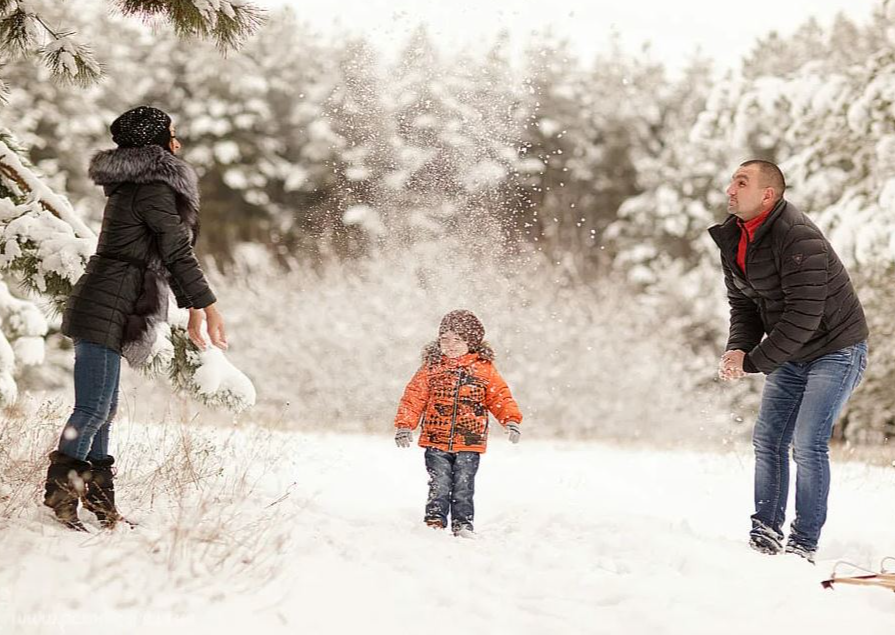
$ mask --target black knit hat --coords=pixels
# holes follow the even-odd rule
[[[444,316],[439,327],[439,337],[448,331],[452,331],[465,341],[469,348],[475,350],[481,345],[484,337],[485,331],[484,327],[478,318],[471,312],[467,310],[454,310]]]
[[[159,109],[147,106],[141,106],[126,112],[118,117],[111,125],[110,129],[113,140],[119,147],[142,147],[152,145],[158,145],[167,149],[171,139],[170,128],[172,121],[168,115]]]

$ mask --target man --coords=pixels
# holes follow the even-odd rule
[[[765,373],[767,377],[753,434],[755,454],[755,507],[749,544],[755,550],[772,555],[784,552],[783,529],[789,482],[789,448],[793,444],[796,466],[796,514],[784,549],[813,563],[822,526],[826,518],[830,478],[828,444],[836,418],[862,377],[866,366],[868,329],[863,310],[846,271],[828,241],[810,219],[783,198],[785,187],[784,175],[774,163],[752,159],[738,167],[727,189],[729,218],[708,230],[720,249],[730,308],[730,336],[718,370],[721,380],[736,380],[748,373]]]

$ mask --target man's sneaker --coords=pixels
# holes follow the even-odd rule
[[[444,529],[446,525],[445,522],[438,518],[427,518],[424,522],[428,527],[436,529]]]
[[[788,554],[794,554],[806,560],[812,564],[815,564],[815,559],[816,551],[807,548],[792,541],[788,541],[784,551]]]
[[[767,555],[777,555],[783,551],[782,536],[778,535],[772,528],[758,521],[753,521],[753,527],[750,534],[749,546],[754,550]]]
[[[767,555],[778,555],[782,550],[780,543],[774,540],[764,536],[751,535],[749,542],[749,546],[754,550]]]

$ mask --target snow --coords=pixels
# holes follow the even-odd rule
[[[166,322],[159,322],[150,325],[154,332],[154,339],[147,359],[143,366],[140,370],[151,375],[158,373],[163,373],[167,371],[175,356],[174,346],[171,340],[171,326]],[[169,308],[172,313],[174,309]]]
[[[183,379],[187,384],[181,387],[188,390],[190,394],[207,405],[225,408],[231,412],[238,413],[256,404],[256,391],[251,379],[231,363],[223,351],[211,345],[207,330],[207,321],[202,328],[203,337],[209,345],[205,351],[198,350],[190,343],[184,353],[186,360],[186,369],[178,367],[178,372],[188,371]],[[156,339],[148,371],[169,371],[177,366],[175,357],[175,347],[187,345],[187,335],[186,330],[190,313],[184,309],[170,309],[169,322],[156,325]],[[176,328],[178,332],[177,336],[172,338],[172,332]],[[171,340],[177,340],[178,344],[173,344]]]
[[[17,337],[27,337],[31,336],[42,337],[46,335],[48,328],[47,320],[38,307],[32,303],[15,297],[10,293],[8,285],[4,282],[0,282],[0,315],[3,319],[8,333]]]
[[[256,402],[256,394],[254,386],[248,377],[231,364],[221,350],[213,346],[209,346],[206,350],[198,353],[199,364],[193,379],[200,395],[210,396],[221,395],[230,395],[244,405],[239,409],[250,407]]]
[[[0,221],[3,225],[0,240],[3,251],[0,255],[0,266],[8,266],[27,252],[32,252],[37,261],[37,278],[41,279],[48,273],[56,274],[73,283],[82,275],[87,259],[95,251],[96,235],[83,224],[66,199],[53,193],[37,176],[20,161],[19,157],[0,141],[0,161],[13,168],[29,189],[31,202],[16,206],[7,201],[0,205]],[[54,213],[43,208],[41,204],[50,206]]]
[[[28,366],[34,366],[43,364],[45,357],[45,349],[43,337],[21,337],[14,341],[12,345],[16,360],[23,365]]]
[[[479,162],[473,165],[463,176],[464,185],[468,191],[477,192],[490,188],[497,187],[504,180],[507,175],[506,169],[498,162],[488,159]]]
[[[367,205],[355,205],[348,208],[343,214],[342,221],[345,225],[357,225],[364,229],[368,234],[375,237],[385,234],[386,228],[378,211]]]
[[[11,373],[4,369],[6,365],[5,359],[11,354],[8,350],[9,345],[5,338],[0,334],[0,364],[0,403],[7,404],[15,403],[18,396],[18,389],[14,379]]]
[[[96,237],[92,235],[85,237],[76,236],[71,225],[47,211],[39,208],[36,204],[14,207],[10,215],[4,210],[0,217],[0,222],[3,226],[0,232],[0,244],[4,247],[0,254],[0,266],[9,266],[19,258],[36,257],[37,262],[35,279],[38,287],[43,290],[46,285],[42,282],[47,274],[55,274],[74,284],[83,273],[87,260],[96,249]]]
[[[228,164],[236,162],[240,157],[240,153],[238,144],[232,140],[218,141],[214,146],[214,154],[218,161],[223,164]]]
[[[7,404],[14,403],[18,394],[16,385],[12,375],[15,363],[15,355],[12,347],[4,334],[0,331],[0,403]]]
[[[885,9],[885,15],[890,24],[890,25],[895,24],[895,3],[890,0],[886,0],[883,5]],[[895,26],[890,26],[887,30],[887,35],[889,42],[895,44]]]
[[[254,428],[192,428],[184,424],[146,425],[122,421],[116,431],[120,508],[141,524],[137,529],[98,533],[91,514],[81,513],[95,533],[81,536],[57,527],[45,510],[29,499],[19,514],[3,523],[5,566],[0,569],[0,631],[55,634],[59,622],[106,624],[128,634],[157,633],[159,626],[173,625],[191,633],[386,633],[504,633],[749,634],[766,630],[801,633],[888,632],[895,617],[895,598],[883,590],[843,587],[830,592],[819,585],[839,558],[869,568],[894,551],[895,470],[854,463],[834,465],[830,516],[816,567],[792,556],[767,557],[750,551],[745,543],[751,505],[751,450],[738,446],[720,454],[636,449],[593,443],[540,442],[525,437],[517,447],[495,433],[476,480],[476,539],[459,539],[421,525],[427,483],[421,448],[396,449],[388,429],[374,436],[276,433]],[[189,465],[178,448],[193,448]]]
[[[298,165],[295,165],[286,175],[283,187],[286,192],[298,191],[308,180],[308,171]]]
[[[0,140],[0,161],[7,165],[24,180],[25,184],[29,189],[34,200],[44,203],[52,208],[55,214],[72,228],[76,236],[80,238],[94,238],[94,234],[82,221],[65,198],[55,193],[47,186],[29,169],[24,165],[18,155]]]
[[[226,185],[232,189],[237,190],[242,190],[248,188],[248,181],[242,170],[230,168],[224,172],[223,179]]]

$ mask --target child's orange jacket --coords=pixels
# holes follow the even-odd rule
[[[521,423],[522,415],[506,384],[492,363],[493,353],[486,343],[480,351],[452,359],[441,354],[438,344],[429,344],[424,353],[424,363],[408,384],[401,399],[395,421],[396,428],[415,429],[422,420],[419,446],[432,447],[449,452],[469,451],[482,453],[486,450],[488,430],[488,411],[503,425],[512,422]]]

